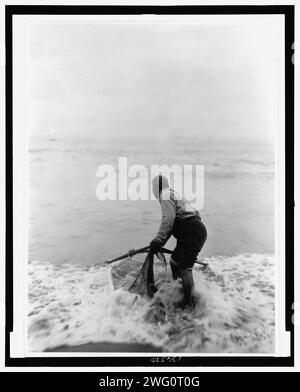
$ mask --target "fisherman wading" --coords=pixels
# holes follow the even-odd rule
[[[170,263],[173,279],[181,278],[184,295],[184,299],[179,305],[184,306],[188,305],[191,306],[195,305],[196,297],[194,293],[194,283],[192,270],[197,257],[203,246],[207,238],[207,231],[201,219],[199,212],[194,208],[179,194],[170,188],[167,178],[161,175],[157,175],[152,181],[153,194],[160,202],[162,213],[162,218],[158,233],[154,239],[150,242],[150,253],[156,254],[172,235],[177,239],[177,244],[170,259]]]

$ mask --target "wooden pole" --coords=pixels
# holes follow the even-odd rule
[[[119,261],[126,258],[131,257],[137,254],[144,253],[148,252],[150,246],[148,244],[148,246],[135,250],[131,250],[121,256],[118,257],[114,259],[108,260],[105,261],[105,264],[110,264],[114,262]],[[166,248],[162,247],[160,251],[163,253],[166,253],[172,255],[173,253],[174,252]],[[209,264],[198,260],[197,259],[195,263],[201,265],[205,267]]]

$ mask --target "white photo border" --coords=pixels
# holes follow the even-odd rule
[[[292,322],[294,294],[294,254],[293,199],[294,180],[293,176],[294,116],[293,102],[294,98],[293,84],[294,76],[293,65],[291,61],[294,32],[294,6],[165,6],[161,7],[151,6],[6,6],[6,56],[7,60],[6,83],[6,151],[7,166],[6,170],[7,228],[6,249],[6,366],[157,366],[156,362],[151,362],[151,358],[182,356],[183,360],[173,366],[293,366],[293,357],[294,327]],[[15,93],[15,88],[24,87],[25,80],[15,66],[25,46],[16,47],[14,39],[15,29],[14,21],[21,15],[59,15],[63,16],[74,15],[92,15],[138,15],[142,14],[179,15],[251,15],[282,15],[285,19],[285,61],[280,72],[285,73],[285,103],[282,96],[282,105],[285,106],[285,113],[280,114],[278,119],[280,126],[277,143],[280,170],[276,181],[279,198],[277,202],[276,227],[285,227],[286,241],[277,233],[278,244],[283,239],[276,252],[277,256],[285,258],[285,267],[278,267],[278,287],[276,296],[281,302],[280,306],[285,308],[285,320],[282,319],[282,312],[276,314],[276,326],[281,325],[275,335],[281,335],[286,333],[273,356],[268,355],[212,354],[191,354],[151,353],[147,356],[143,353],[37,353],[28,353],[26,349],[26,322],[24,318],[24,300],[26,300],[26,285],[24,278],[26,272],[27,260],[26,224],[26,185],[27,181],[26,166],[26,135],[22,121],[25,117],[24,103],[26,96]],[[290,350],[286,350],[286,342],[290,342]],[[12,228],[8,227],[9,220],[13,223]],[[23,343],[18,339],[23,335]],[[286,184],[282,192],[282,183]],[[22,290],[22,296],[17,295]],[[282,282],[283,274],[286,279]],[[18,317],[23,313],[23,318]]]

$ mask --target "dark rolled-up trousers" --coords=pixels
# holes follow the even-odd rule
[[[177,244],[173,252],[172,258],[175,262],[178,269],[182,270],[193,267],[198,255],[207,239],[207,231],[205,226],[201,220],[201,218],[197,216],[193,216],[185,219],[180,220],[176,219],[174,223],[172,233],[177,240]]]

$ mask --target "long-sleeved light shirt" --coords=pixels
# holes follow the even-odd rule
[[[159,230],[154,240],[160,242],[163,246],[171,236],[174,223],[175,219],[182,220],[199,214],[197,210],[183,198],[183,197],[173,190],[169,188],[164,188],[160,194],[159,201],[161,206],[162,214],[162,218]]]

